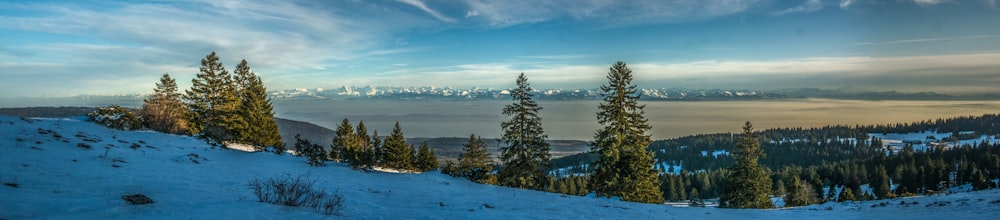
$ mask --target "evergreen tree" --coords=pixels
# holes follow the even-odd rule
[[[522,72],[516,81],[517,87],[510,93],[514,102],[505,106],[503,113],[508,119],[500,124],[503,131],[499,158],[505,167],[497,173],[500,185],[522,188],[537,189],[543,189],[546,182],[547,172],[549,165],[549,145],[546,141],[547,137],[541,125],[541,119],[538,114],[542,108],[533,100],[531,93],[533,90]]]
[[[267,92],[260,77],[250,70],[246,60],[244,59],[236,67],[233,72],[240,104],[237,110],[239,117],[235,117],[234,125],[237,141],[248,144],[260,149],[267,147],[275,147],[277,153],[284,152],[284,143],[281,139],[278,127],[274,117],[274,113],[270,98],[267,97]]]
[[[793,179],[789,185],[789,187],[785,196],[785,207],[803,206],[817,203],[818,199],[816,194],[811,185],[800,180],[797,175],[793,175]]]
[[[778,181],[774,181],[774,187],[773,191],[775,196],[785,195],[787,192],[786,186],[782,180],[780,179],[776,180]]]
[[[463,145],[462,152],[459,156],[459,160],[457,169],[458,175],[479,183],[490,184],[496,184],[496,177],[492,174],[493,166],[492,168],[486,144],[481,138],[471,133],[468,143]]]
[[[598,196],[619,197],[627,201],[650,203],[663,203],[662,193],[657,188],[657,178],[658,170],[654,169],[653,154],[646,149],[651,142],[649,132],[651,128],[643,115],[645,106],[637,103],[641,96],[633,83],[631,71],[624,62],[619,61],[610,68],[607,77],[609,84],[601,86],[601,93],[603,100],[599,105],[600,110],[597,114],[598,121],[603,127],[596,132],[595,140],[590,151],[597,153],[599,157],[591,166],[597,169],[590,180],[590,189],[595,191]]]
[[[294,137],[296,138],[295,149],[298,155],[307,157],[310,166],[325,166],[326,154],[325,150],[322,146],[312,143],[306,139],[302,139],[300,134],[298,134]]]
[[[414,167],[419,171],[424,172],[433,170],[438,167],[438,163],[435,155],[433,149],[430,149],[426,142],[423,142],[419,147],[418,151],[414,158],[415,158],[415,162]]]
[[[886,199],[891,197],[890,185],[890,181],[886,170],[884,166],[880,165],[876,167],[876,169],[873,178],[873,180],[870,185],[875,196],[876,196],[880,199]]]
[[[385,154],[384,145],[381,138],[378,133],[376,129],[371,136],[371,142],[372,149],[370,155],[371,166],[384,166],[384,160]]]
[[[355,162],[350,163],[355,167],[362,167],[371,168],[374,164],[374,159],[373,151],[374,147],[372,143],[372,137],[368,133],[368,131],[363,121],[360,121],[355,132],[356,132],[356,136],[359,142],[360,147],[357,152],[351,152],[350,159]]]
[[[391,134],[385,138],[384,145],[385,154],[384,155],[384,167],[393,169],[404,170],[411,170],[412,162],[412,149],[406,142],[398,122],[397,121]]]
[[[720,196],[720,207],[735,208],[773,208],[774,204],[770,200],[768,196],[772,185],[767,169],[757,163],[759,159],[765,156],[760,146],[760,140],[753,132],[753,125],[748,121],[743,128],[743,131],[737,144],[737,150],[735,153],[735,163],[726,179],[726,183],[722,196]]]
[[[990,187],[990,183],[991,181],[986,178],[986,177],[980,169],[976,169],[978,170],[975,170],[974,179],[973,177],[972,184],[973,190],[980,190],[989,189]]]
[[[164,73],[154,89],[154,93],[145,99],[141,112],[142,117],[145,122],[147,127],[153,130],[166,133],[190,135],[192,133],[188,119],[189,113],[187,108],[181,100],[181,95],[178,91],[176,81],[170,77],[168,73]]]
[[[856,198],[854,194],[852,189],[849,187],[843,187],[843,188],[839,196],[838,197],[837,201],[840,202],[848,201],[852,201],[856,200]]]
[[[358,141],[352,125],[346,117],[335,131],[335,135],[332,140],[331,145],[330,158],[336,161],[341,160],[346,155],[350,148],[354,148],[358,143]]]
[[[441,168],[441,173],[449,175],[456,177],[460,176],[460,174],[457,170],[457,166],[454,161],[450,160],[446,160],[446,161],[445,165]]]
[[[204,138],[222,143],[236,138],[233,129],[241,120],[236,112],[240,102],[237,94],[235,82],[219,60],[214,51],[201,60],[200,71],[192,81],[192,87],[186,93],[184,97],[192,113],[191,122],[194,133],[200,134]]]

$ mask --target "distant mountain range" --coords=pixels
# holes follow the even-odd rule
[[[771,100],[813,98],[853,100],[1000,100],[1000,93],[989,93],[965,95],[946,94],[931,92],[866,91],[860,90],[846,89],[795,88],[766,90],[744,89],[693,89],[679,87],[675,88],[637,88],[642,95],[641,99],[649,101],[726,101]],[[275,100],[325,99],[333,100],[357,99],[389,100],[509,100],[510,89],[487,88],[474,87],[465,89],[448,87],[407,87],[343,86],[338,88],[328,89],[323,88],[274,90],[269,92],[270,97]],[[138,108],[147,94],[122,94],[120,95],[82,95],[59,98],[8,98],[11,103],[34,103],[39,100],[58,100],[69,105],[98,106],[115,104]],[[533,92],[537,100],[597,100],[601,98],[599,89],[538,89]],[[40,104],[22,106],[37,106]]]
[[[932,92],[924,92],[906,93],[894,91],[861,91],[846,89],[799,88],[767,90],[737,89],[699,89],[677,88],[639,88],[643,100],[658,101],[717,101],[740,100],[765,100],[799,98],[817,98],[863,100],[995,100],[1000,99],[1000,94],[956,95],[951,95]],[[382,87],[366,86],[362,87],[345,86],[333,89],[294,89],[273,91],[269,93],[273,99],[369,99],[400,100],[440,99],[463,100],[482,100],[509,99],[510,89],[484,88],[477,87],[466,89],[460,89],[449,87]],[[601,98],[599,89],[540,89],[533,92],[536,98],[540,100],[597,100]]]

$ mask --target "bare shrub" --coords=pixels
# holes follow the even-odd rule
[[[339,193],[330,193],[314,187],[315,181],[304,175],[300,175],[293,177],[287,174],[276,178],[269,178],[265,180],[259,179],[254,179],[249,182],[249,187],[257,197],[259,202],[263,202],[294,207],[308,207],[313,208],[322,213],[328,215],[337,215],[342,208],[344,199]]]

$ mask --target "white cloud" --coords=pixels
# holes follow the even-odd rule
[[[437,11],[430,8],[423,2],[419,0],[398,0],[398,1],[418,8],[431,15],[439,20],[447,22],[453,22],[456,20],[454,19],[443,15]]]
[[[567,18],[597,22],[609,27],[614,27],[666,23],[705,19],[735,14],[746,10],[759,1],[757,0],[692,1],[688,0],[648,0],[626,1],[596,0],[564,0],[546,1],[524,0],[474,0],[468,2],[469,9],[466,17],[476,16],[485,19],[493,26],[502,27]]]
[[[473,10],[469,10],[471,11],[467,11],[465,17],[467,18],[472,17],[479,16],[479,11]]]
[[[125,79],[146,80],[140,83],[103,86],[103,91],[146,92],[157,77],[164,72],[182,76],[196,72],[199,60],[212,50],[216,51],[227,68],[231,68],[241,59],[247,59],[255,72],[280,83],[290,75],[320,72],[353,61],[392,54],[412,52],[417,49],[386,48],[392,41],[391,35],[394,31],[431,26],[435,20],[405,13],[390,13],[393,9],[363,2],[342,2],[329,6],[286,2],[238,1],[195,1],[142,3],[98,2],[92,5],[42,2],[5,3],[0,6],[6,9],[24,11],[43,16],[27,16],[5,15],[0,21],[0,28],[14,31],[48,33],[56,37],[47,40],[13,44],[1,41],[0,56],[12,63],[60,63],[66,65],[35,69],[25,65],[0,71],[0,76],[29,73],[45,78],[53,78],[80,91],[94,93],[84,84],[96,80],[114,80]],[[14,84],[13,80],[3,80],[0,91],[4,94],[21,93],[16,87],[30,83]],[[380,16],[363,16],[376,13]]]
[[[842,9],[846,9],[850,8],[850,6],[856,1],[852,0],[841,0],[840,7]]]
[[[913,0],[913,2],[922,6],[925,6],[936,5],[947,1],[945,0]]]
[[[772,13],[775,16],[779,16],[794,13],[803,13],[812,12],[820,10],[824,7],[823,3],[819,0],[808,0],[801,5]]]
[[[900,44],[921,43],[930,42],[949,41],[966,40],[981,39],[996,38],[1000,38],[1000,35],[974,35],[970,36],[951,37],[943,38],[932,38],[910,39],[889,41],[867,42],[862,42],[853,44],[859,46],[872,46],[887,45]]]

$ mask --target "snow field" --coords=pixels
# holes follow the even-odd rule
[[[144,131],[115,131],[77,118],[61,119],[25,119],[0,115],[0,183],[0,219],[317,219],[332,218],[355,219],[691,219],[929,219],[934,218],[991,219],[1000,214],[1000,191],[983,191],[877,201],[820,204],[804,207],[768,210],[733,210],[729,209],[676,207],[660,204],[639,204],[604,198],[581,197],[479,184],[434,172],[415,174],[359,171],[342,164],[329,163],[328,167],[309,167],[304,158],[266,153],[252,153],[209,146],[195,138]],[[322,190],[342,194],[346,202],[340,216],[327,216],[308,208],[283,206],[257,202],[246,183],[255,178],[265,179],[282,175],[309,175]],[[120,196],[143,193],[156,202],[148,205],[132,205],[122,200]]]

